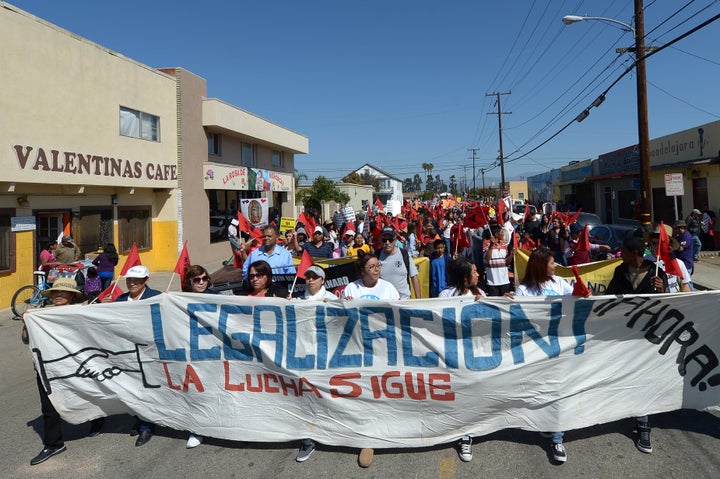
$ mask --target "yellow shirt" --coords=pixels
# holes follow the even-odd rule
[[[353,247],[348,248],[347,255],[348,256],[357,256],[359,250],[361,250],[368,254],[372,252],[371,251],[370,246],[366,243],[365,242],[362,246],[358,247],[353,246]]]

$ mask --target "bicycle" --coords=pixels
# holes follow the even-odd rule
[[[34,271],[34,275],[36,279],[35,284],[23,286],[16,291],[13,296],[11,302],[11,308],[16,319],[22,318],[23,314],[30,308],[41,308],[45,306],[50,299],[45,297],[41,294],[50,287],[46,280],[44,271]]]
[[[46,276],[44,271],[34,271],[35,280],[35,284],[21,287],[14,294],[11,301],[11,307],[16,319],[20,319],[25,312],[30,308],[41,308],[48,304],[50,299],[43,296],[43,292],[50,288],[51,284],[46,281]],[[64,277],[76,278],[77,273],[85,268],[84,262],[77,262],[72,264],[65,264],[57,266],[51,270],[48,274],[51,278]]]

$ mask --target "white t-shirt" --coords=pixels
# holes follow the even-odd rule
[[[501,286],[510,283],[508,268],[505,262],[508,252],[508,244],[502,243],[493,247],[490,260],[485,260],[486,281],[488,285],[495,286]]]
[[[682,260],[676,258],[673,260],[677,263],[683,277],[680,277],[666,273],[668,284],[668,293],[677,293],[681,292],[681,284],[691,284],[691,276]],[[665,266],[664,261],[655,258],[655,256],[651,254],[647,254],[643,258],[653,262],[658,262],[661,269],[665,270]]]
[[[400,300],[400,295],[396,288],[390,283],[382,279],[379,279],[377,284],[371,288],[367,287],[363,284],[361,278],[347,285],[343,293],[343,298],[363,299],[384,300]]]
[[[399,248],[396,248],[395,252],[389,256],[382,250],[378,258],[382,266],[381,273],[381,278],[391,283],[399,292],[402,299],[409,299],[411,295],[410,287],[408,281],[408,271],[405,265],[402,254]],[[409,260],[410,279],[414,276],[418,275],[418,271],[411,257]]]
[[[469,290],[465,295],[458,294],[458,291],[456,287],[448,287],[439,293],[438,297],[472,297],[476,296]],[[479,290],[481,295],[484,297],[486,297],[485,291]]]
[[[540,284],[539,288],[529,288],[523,284],[519,285],[516,291],[516,296],[557,296],[572,295],[573,291],[573,287],[561,277],[554,275],[550,280]]]

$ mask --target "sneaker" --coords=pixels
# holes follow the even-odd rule
[[[191,433],[189,436],[186,446],[187,449],[194,448],[198,446],[202,443],[203,439],[203,437],[202,436]]]
[[[104,418],[98,418],[91,421],[90,431],[89,432],[88,437],[93,437],[97,436],[102,433],[102,428],[104,424]]]
[[[553,459],[557,462],[563,463],[567,461],[567,454],[565,449],[562,443],[552,444],[551,448],[553,456]]]
[[[459,442],[459,457],[463,462],[467,462],[471,461],[473,457],[472,452],[472,438],[469,436],[463,436]]]
[[[638,427],[639,438],[636,443],[637,448],[644,453],[650,454],[653,450],[650,438],[650,427]]]
[[[67,446],[63,445],[59,447],[51,448],[45,447],[38,455],[31,459],[30,464],[32,465],[36,465],[46,461],[50,458],[65,451]]]
[[[374,449],[370,448],[362,448],[359,454],[358,460],[358,464],[360,467],[367,468],[372,464],[374,455]]]
[[[296,462],[304,462],[309,459],[312,454],[316,448],[316,443],[311,439],[307,438],[302,440],[301,446],[296,457]]]

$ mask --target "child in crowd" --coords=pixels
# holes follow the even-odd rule
[[[92,301],[102,290],[102,280],[98,274],[98,270],[94,267],[90,267],[87,269],[86,276],[84,286],[84,292]]]
[[[434,241],[434,251],[430,259],[430,297],[438,297],[439,293],[447,287],[447,280],[446,278],[447,266],[451,259],[445,251],[445,241],[441,238],[439,238]]]

